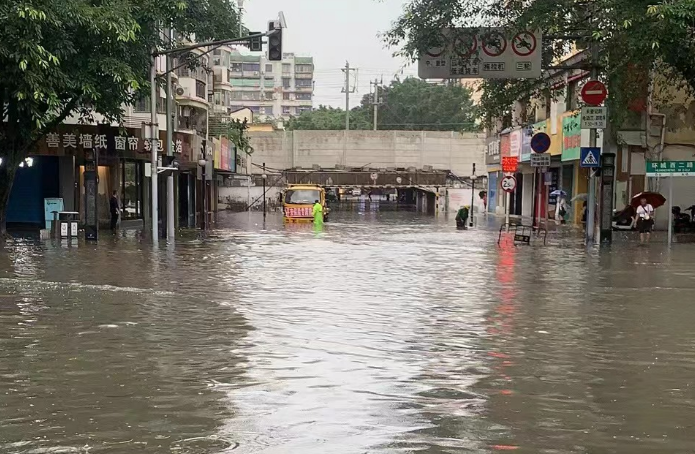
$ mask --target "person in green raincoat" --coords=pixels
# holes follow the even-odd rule
[[[323,213],[323,208],[319,200],[316,200],[314,205],[313,206],[313,210],[314,224],[317,225],[322,225],[324,220]]]
[[[455,220],[457,225],[457,229],[462,230],[467,229],[467,222],[469,215],[469,208],[466,206],[461,206],[457,213]]]

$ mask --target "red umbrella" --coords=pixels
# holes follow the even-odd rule
[[[655,209],[665,204],[667,199],[662,195],[658,193],[654,192],[642,192],[632,197],[631,205],[636,208],[640,205],[641,199],[646,199],[647,203],[651,205]]]

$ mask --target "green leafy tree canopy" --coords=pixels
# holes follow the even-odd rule
[[[74,115],[89,119],[100,113],[108,122],[121,120],[124,104],[132,103],[139,92],[148,92],[148,74],[153,48],[170,48],[174,43],[167,42],[159,27],[171,26],[182,35],[202,40],[233,37],[239,23],[233,6],[228,0],[110,0],[106,2],[90,0],[6,0],[0,3],[0,103],[3,119],[0,125],[0,159],[0,234],[6,234],[6,208],[17,168],[44,135],[68,117]]]

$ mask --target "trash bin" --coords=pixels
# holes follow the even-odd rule
[[[53,236],[56,238],[77,238],[78,234],[78,226],[79,212],[55,211],[53,212],[54,218],[52,225]]]

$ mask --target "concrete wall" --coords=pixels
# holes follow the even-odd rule
[[[447,212],[456,214],[461,206],[471,206],[471,188],[450,188],[446,190],[447,198]],[[476,189],[473,195],[473,202],[472,211],[477,214],[484,212],[484,203],[479,196],[480,189]]]
[[[263,202],[262,198],[263,190],[262,186],[251,186],[247,187],[218,187],[218,208],[221,210],[227,209],[228,202],[237,203],[241,203],[249,205],[253,203],[256,206],[261,206]],[[278,200],[278,196],[283,189],[279,187],[268,187],[266,190],[266,198],[267,198],[274,202]]]
[[[472,171],[472,164],[476,164],[478,174],[485,172],[484,155],[485,148],[484,135],[478,134],[462,134],[455,132],[406,131],[295,131],[256,132],[252,131],[249,135],[254,152],[250,160],[256,166],[249,164],[250,173],[261,173],[258,167],[264,162],[270,168],[282,170],[295,167],[310,168],[315,164],[325,168],[332,168],[336,166],[380,168],[397,167],[414,167],[421,169],[428,165],[440,170],[449,170],[462,177],[469,176]]]

